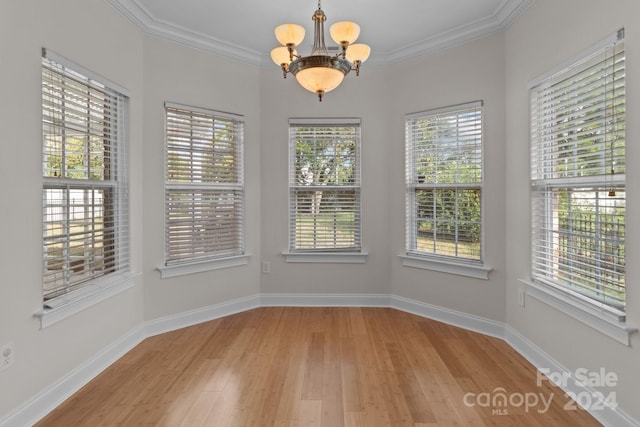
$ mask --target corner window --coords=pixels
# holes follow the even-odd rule
[[[625,53],[622,29],[612,42],[535,85],[531,90],[531,170],[532,242],[532,278],[562,296],[577,298],[624,320],[626,279],[625,236]]]
[[[290,156],[289,160],[290,252],[359,252],[361,248],[360,203],[360,121],[355,119],[317,120],[290,119],[289,136]]]
[[[482,130],[482,102],[466,104],[412,114],[405,117],[406,131],[406,254],[437,259],[447,262],[461,262],[482,263],[482,193],[483,175]]]
[[[244,187],[243,164],[243,118],[236,115],[176,104],[166,103],[166,178],[165,187],[166,255],[165,264],[169,266],[227,258],[244,255]]]
[[[125,128],[127,113],[127,97],[104,81],[85,75],[84,70],[43,49],[42,68],[42,102],[43,242],[43,294],[46,306],[52,304],[52,299],[86,286],[105,276],[129,270],[127,155]]]

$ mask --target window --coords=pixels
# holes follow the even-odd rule
[[[89,77],[79,68],[43,49],[42,70],[42,115],[43,227],[43,294],[47,307],[55,303],[51,299],[93,283],[99,278],[129,270],[128,233],[128,196],[125,133],[125,119],[127,115],[127,97],[108,84]]]
[[[165,210],[166,220],[166,266],[228,258],[244,254],[244,189],[243,166],[243,120],[241,116],[174,104],[166,103],[166,159]]]
[[[356,252],[361,251],[360,205],[360,121],[348,119],[342,120],[297,120],[291,119],[289,131],[290,155],[289,167],[290,173],[289,183],[290,201],[290,252],[326,252],[333,251]]]
[[[544,79],[531,89],[531,138],[532,278],[565,296],[577,297],[612,313],[623,319],[625,304],[625,56],[622,30],[612,42],[563,70]]]
[[[450,261],[482,263],[482,193],[483,171],[482,136],[482,101],[413,114],[406,116],[406,186],[407,190],[406,225],[406,249],[408,255],[426,256]]]

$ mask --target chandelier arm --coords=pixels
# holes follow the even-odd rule
[[[346,59],[346,52],[349,45],[349,42],[343,41],[340,44],[340,46],[342,50],[341,54],[343,59]],[[338,55],[340,55],[339,53]]]
[[[356,71],[356,76],[359,76],[360,72],[361,61],[360,60],[356,60],[353,62],[355,73]]]

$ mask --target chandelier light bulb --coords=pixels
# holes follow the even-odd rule
[[[283,64],[288,64],[291,62],[289,50],[286,46],[275,47],[271,52],[271,58],[276,65],[280,66]],[[295,49],[294,54],[295,56]]]
[[[346,42],[348,44],[354,43],[358,37],[360,33],[360,28],[358,24],[352,22],[346,21],[341,21],[333,24],[330,28],[330,34],[333,40],[339,45],[341,45]]]
[[[320,67],[315,67],[302,70],[296,74],[296,79],[302,87],[311,92],[317,93],[321,92],[326,93],[338,87],[342,82],[345,76],[343,72],[332,68]]]
[[[346,53],[346,59],[352,62],[359,61],[362,63],[366,61],[369,57],[371,51],[369,46],[365,44],[352,44],[347,48]]]
[[[279,42],[284,46],[290,45],[294,46],[298,46],[303,40],[305,36],[305,30],[302,26],[295,24],[283,24],[276,27],[274,31],[276,37]]]

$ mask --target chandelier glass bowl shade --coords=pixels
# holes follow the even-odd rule
[[[330,56],[324,40],[324,23],[327,19],[318,1],[318,8],[312,17],[314,24],[314,41],[311,54],[307,56],[299,56],[296,49],[304,39],[305,28],[296,24],[283,24],[276,27],[274,31],[276,38],[282,46],[274,48],[271,52],[271,58],[282,69],[284,78],[290,73],[294,75],[299,84],[304,88],[317,94],[321,102],[324,94],[338,87],[349,72],[354,69],[359,76],[360,66],[370,56],[370,47],[365,44],[354,44],[360,33],[360,27],[353,22],[343,21],[334,23],[330,28],[330,34],[332,38],[341,48],[341,52]]]

